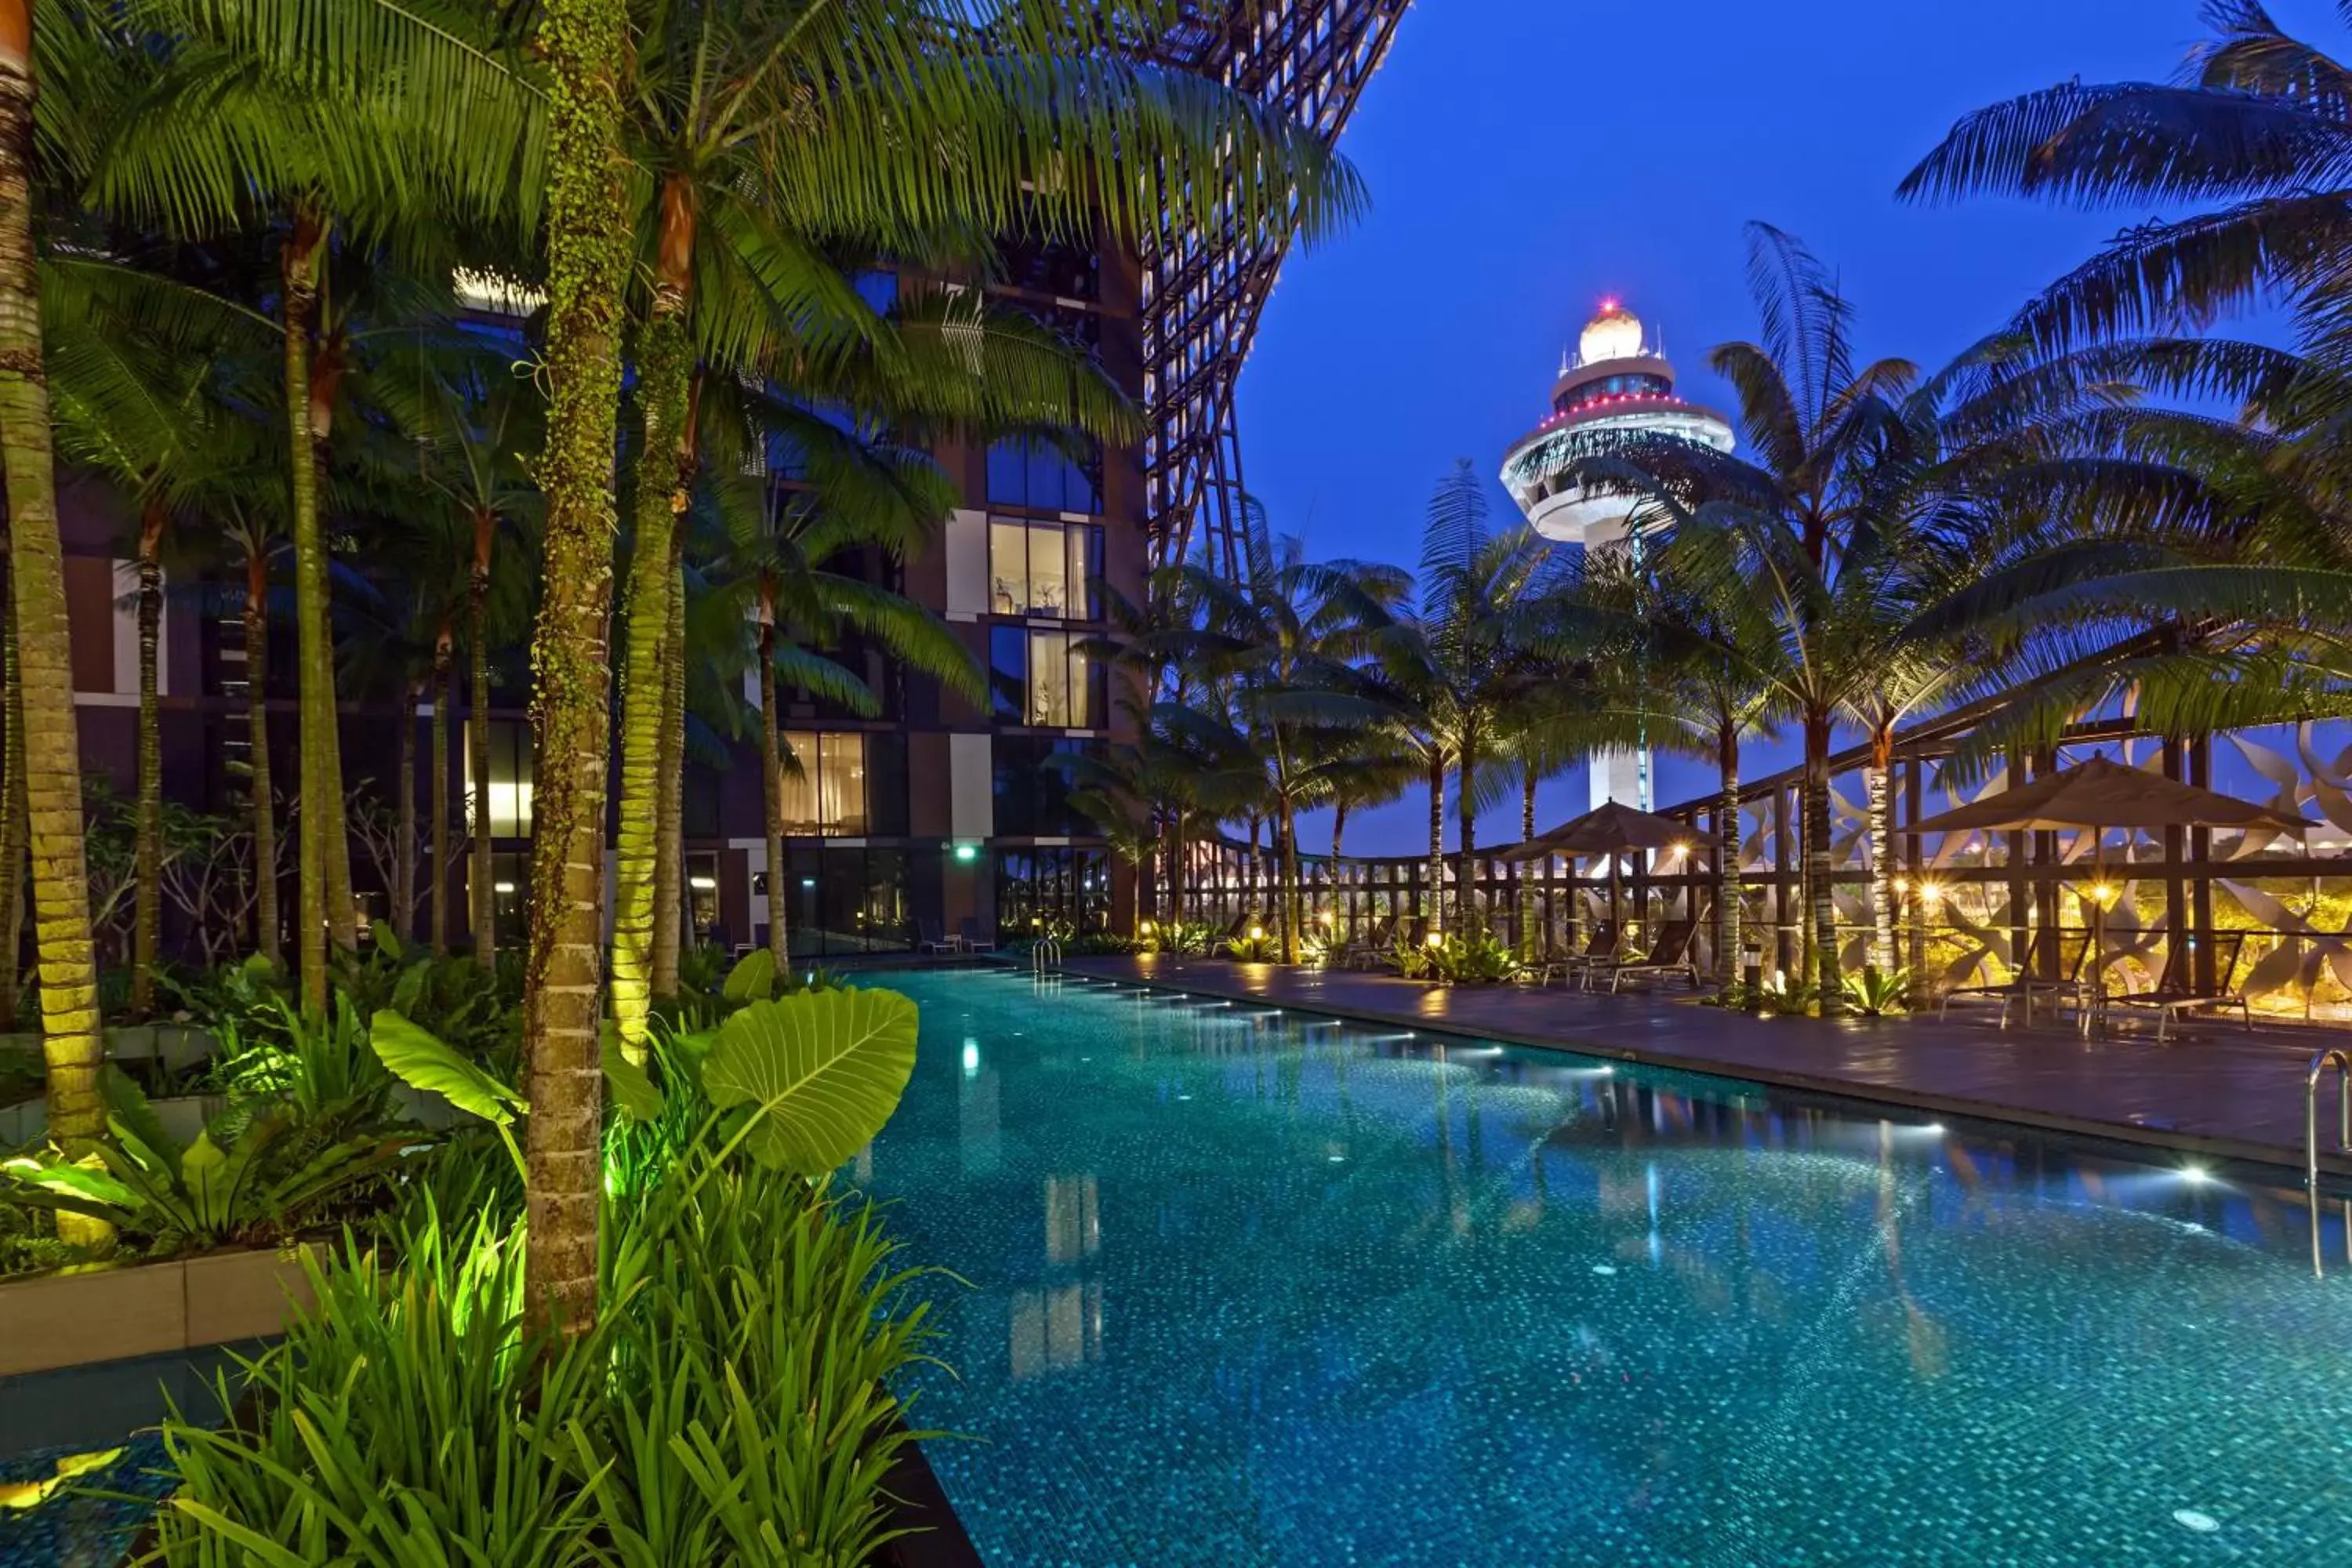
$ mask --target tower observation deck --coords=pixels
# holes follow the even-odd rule
[[[1680,438],[1728,453],[1736,444],[1732,426],[1720,414],[1677,397],[1671,366],[1635,315],[1611,298],[1583,328],[1574,355],[1565,356],[1551,392],[1551,413],[1506,453],[1501,479],[1530,525],[1548,539],[1593,549],[1623,548],[1637,499],[1583,487],[1569,475],[1575,460],[1606,451],[1612,439]],[[1645,750],[1599,754],[1591,762],[1591,802],[1596,806],[1613,800],[1646,810],[1653,805],[1649,754]],[[1562,441],[1571,432],[1586,439]]]

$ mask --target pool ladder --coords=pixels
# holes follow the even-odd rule
[[[1031,953],[1033,976],[1043,976],[1061,964],[1064,955],[1063,945],[1057,938],[1043,935],[1032,945]]]
[[[2323,1202],[2319,1182],[2319,1096],[2322,1080],[2332,1073],[2336,1084],[2338,1121],[2336,1152],[2352,1155],[2352,1052],[2339,1047],[2318,1052],[2312,1059],[2306,1075],[2305,1127],[2306,1201],[2309,1213],[2312,1258],[2315,1276],[2324,1278],[2321,1210]],[[2347,1255],[2352,1255],[2352,1195],[2342,1200]]]

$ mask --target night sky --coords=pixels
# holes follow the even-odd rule
[[[1728,391],[1703,369],[1707,347],[1758,332],[1744,283],[1743,222],[1762,218],[1799,235],[1835,270],[1860,313],[1861,353],[1938,363],[1996,326],[2029,295],[2143,213],[2078,213],[1992,199],[1938,208],[1897,205],[1894,186],[1962,112],[2077,75],[2088,81],[2168,78],[2203,31],[2194,0],[1685,0],[1674,5],[1601,5],[1565,0],[1423,0],[1410,13],[1341,143],[1371,188],[1371,209],[1352,231],[1286,264],[1239,391],[1246,476],[1278,532],[1304,535],[1314,553],[1414,563],[1429,490],[1464,456],[1492,479],[1504,449],[1541,417],[1561,352],[1604,295],[1618,295],[1662,338],[1685,396],[1732,412]],[[1357,853],[1411,853],[1425,845],[1426,806],[1418,796],[1350,822],[1347,847]],[[2326,0],[2273,0],[2279,23],[2339,55],[2347,42]],[[1712,765],[1662,759],[1656,800],[1672,805],[1711,788]],[[1551,783],[1542,796],[1543,826],[1584,808],[1581,773]],[[1479,827],[1485,843],[1517,837],[1517,801]],[[1795,760],[1790,745],[1749,747],[1751,776]],[[1307,850],[1327,847],[1327,817],[1301,833]],[[1499,484],[1490,487],[1498,520],[1517,516]]]

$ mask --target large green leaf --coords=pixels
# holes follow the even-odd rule
[[[387,1069],[413,1089],[442,1095],[455,1107],[501,1126],[510,1123],[517,1112],[529,1110],[526,1101],[512,1089],[500,1083],[437,1037],[394,1011],[379,1010],[371,1021],[371,1043]]]
[[[767,999],[773,994],[777,975],[773,953],[769,948],[760,947],[752,950],[734,964],[722,983],[722,996],[729,1001],[746,1002]]]
[[[806,993],[746,1006],[725,1021],[704,1067],[704,1086],[714,1104],[753,1106],[757,1119],[746,1134],[746,1147],[764,1164],[814,1177],[830,1172],[853,1156],[881,1130],[896,1109],[914,1066],[919,1012],[912,1000],[894,991],[845,989]]]
[[[602,1065],[612,1102],[630,1121],[644,1122],[658,1119],[664,1109],[664,1096],[641,1065],[629,1059],[623,1047],[618,1026],[607,1019],[601,1027]]]

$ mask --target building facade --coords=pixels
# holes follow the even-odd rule
[[[941,616],[987,676],[987,700],[974,704],[871,647],[829,649],[866,680],[882,709],[867,719],[802,692],[782,691],[772,720],[799,766],[782,779],[786,864],[765,866],[759,736],[696,728],[684,779],[688,921],[700,939],[733,949],[762,942],[780,903],[794,955],[814,961],[904,950],[942,933],[1010,937],[1050,922],[1102,927],[1132,920],[1133,874],[1069,801],[1062,758],[1109,743],[1132,719],[1087,638],[1104,632],[1111,594],[1139,601],[1150,556],[1139,448],[1127,447],[1075,456],[1065,447],[1015,440],[987,446],[943,441],[931,450],[964,498],[922,552],[901,560],[872,549],[831,568],[903,593]],[[266,670],[247,661],[239,577],[177,562],[168,548],[159,683],[165,799],[233,828],[249,814],[248,693],[258,679],[271,707],[274,793],[283,806],[295,777],[294,629],[282,614],[271,627]],[[352,812],[354,882],[365,915],[421,934],[431,885],[432,702],[345,664],[340,681],[344,775]],[[100,482],[74,479],[61,495],[81,749],[86,773],[117,800],[135,792],[139,733],[134,512]],[[452,939],[467,941],[468,704],[488,703],[494,903],[505,942],[520,940],[531,826],[532,749],[519,648],[501,657],[508,682],[470,694],[460,658],[447,727],[446,786],[459,842],[446,894]],[[1132,260],[1062,245],[1010,247],[991,294],[1088,347],[1129,396],[1141,396],[1138,273]],[[403,759],[418,813],[414,910],[392,910]],[[206,916],[167,897],[166,951],[195,959]],[[280,866],[290,919],[291,834]],[[100,936],[109,961],[121,962],[124,942]]]

